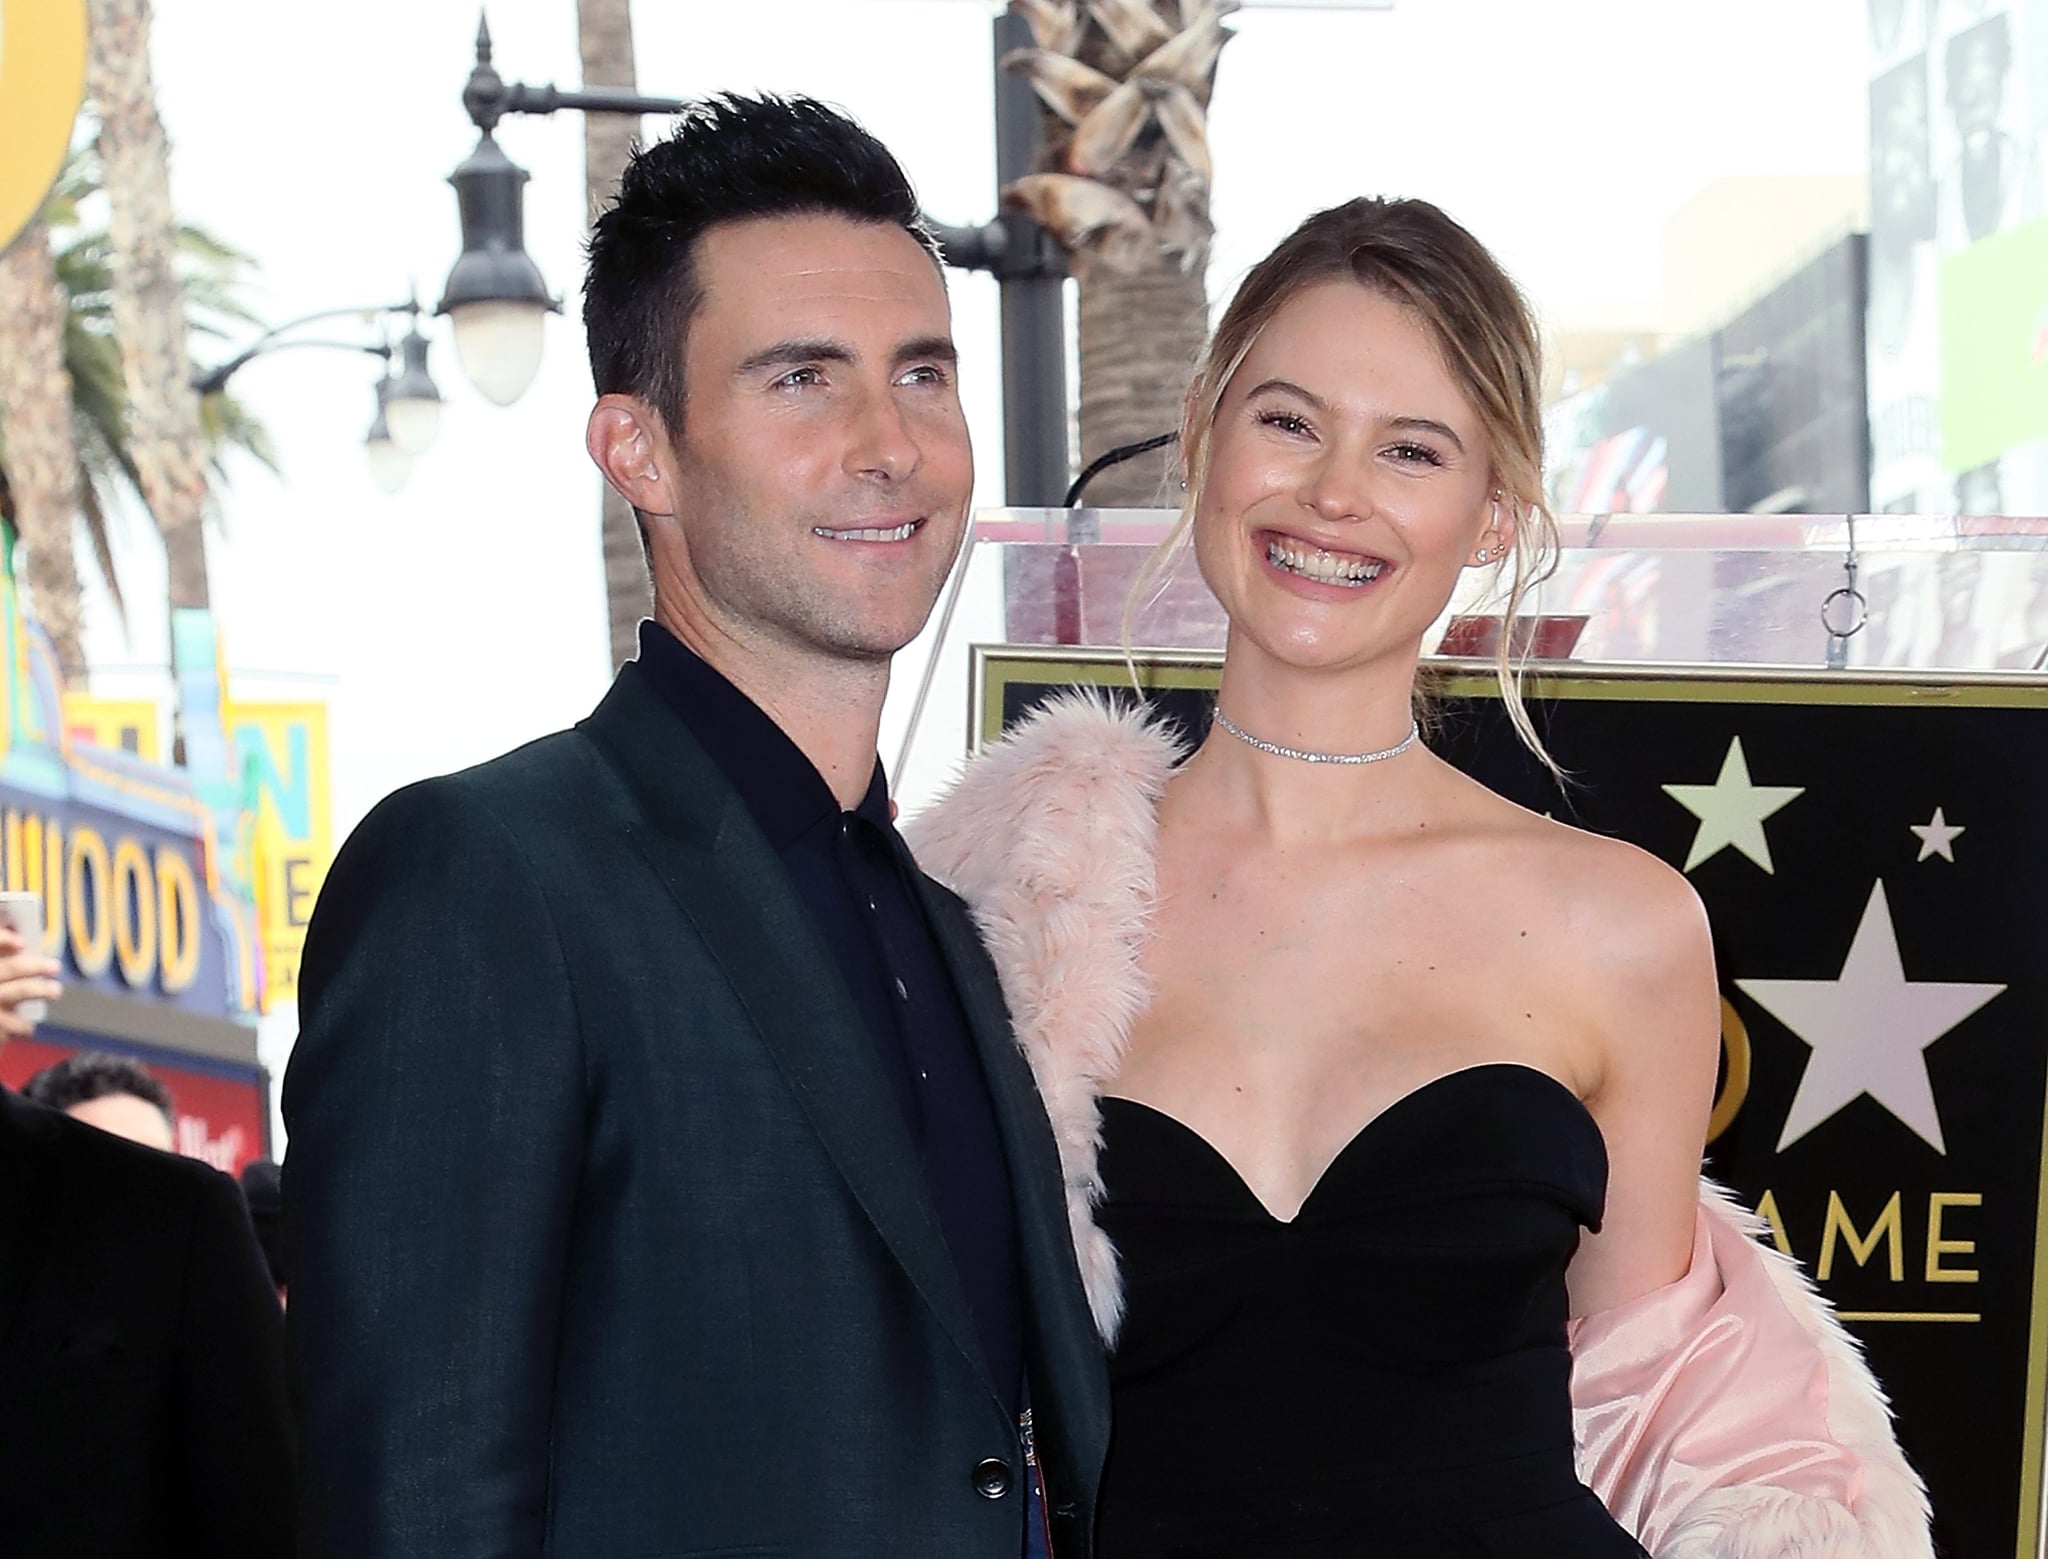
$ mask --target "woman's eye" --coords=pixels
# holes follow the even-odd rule
[[[1313,432],[1306,420],[1296,413],[1285,411],[1268,411],[1258,414],[1258,420],[1261,425],[1273,427],[1290,434],[1303,435]]]
[[[1432,466],[1439,466],[1444,463],[1436,451],[1427,446],[1414,443],[1404,443],[1393,446],[1388,453],[1395,459],[1404,463],[1420,463]]]

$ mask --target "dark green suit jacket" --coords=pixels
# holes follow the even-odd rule
[[[285,1085],[287,1228],[293,1251],[289,1344],[308,1486],[306,1559],[763,1557],[1017,1559],[1024,1535],[1023,1439],[999,1402],[909,1134],[845,984],[741,799],[632,664],[588,721],[479,768],[409,788],[381,804],[342,850],[316,907],[300,978],[302,1030]],[[958,900],[923,878],[919,887],[980,1047],[1015,1188],[1036,1438],[1060,1559],[1087,1554],[1109,1411],[1104,1365],[1075,1266],[1054,1142],[983,951]]]

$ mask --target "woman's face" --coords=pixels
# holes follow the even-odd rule
[[[1492,516],[1492,454],[1482,429],[1426,327],[1400,305],[1356,283],[1340,279],[1308,288],[1281,307],[1240,367],[1218,406],[1206,482],[1194,523],[1196,555],[1203,576],[1231,618],[1235,635],[1288,663],[1334,669],[1398,654],[1412,656],[1478,547],[1506,540],[1504,514],[1497,532]]]

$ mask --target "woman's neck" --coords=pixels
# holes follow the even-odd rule
[[[1415,816],[1419,791],[1437,762],[1420,744],[1380,761],[1365,763],[1312,762],[1263,750],[1218,725],[1185,769],[1193,799],[1222,808],[1239,823],[1281,843],[1337,840],[1406,825]],[[1227,654],[1217,708],[1248,737],[1301,752],[1355,756],[1398,748],[1413,728],[1414,659],[1405,657],[1331,670],[1306,669],[1281,663],[1253,647],[1234,643]]]

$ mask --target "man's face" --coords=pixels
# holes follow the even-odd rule
[[[71,1117],[102,1130],[163,1151],[172,1151],[175,1145],[171,1128],[162,1111],[149,1101],[126,1093],[113,1093],[73,1105],[66,1111]]]
[[[972,459],[958,394],[947,297],[937,269],[925,251],[900,228],[823,215],[749,220],[717,226],[699,240],[694,261],[702,301],[686,332],[683,427],[670,441],[669,515],[651,518],[658,595],[708,640],[728,639],[754,652],[842,661],[884,661],[922,628],[959,546],[972,485]]]

